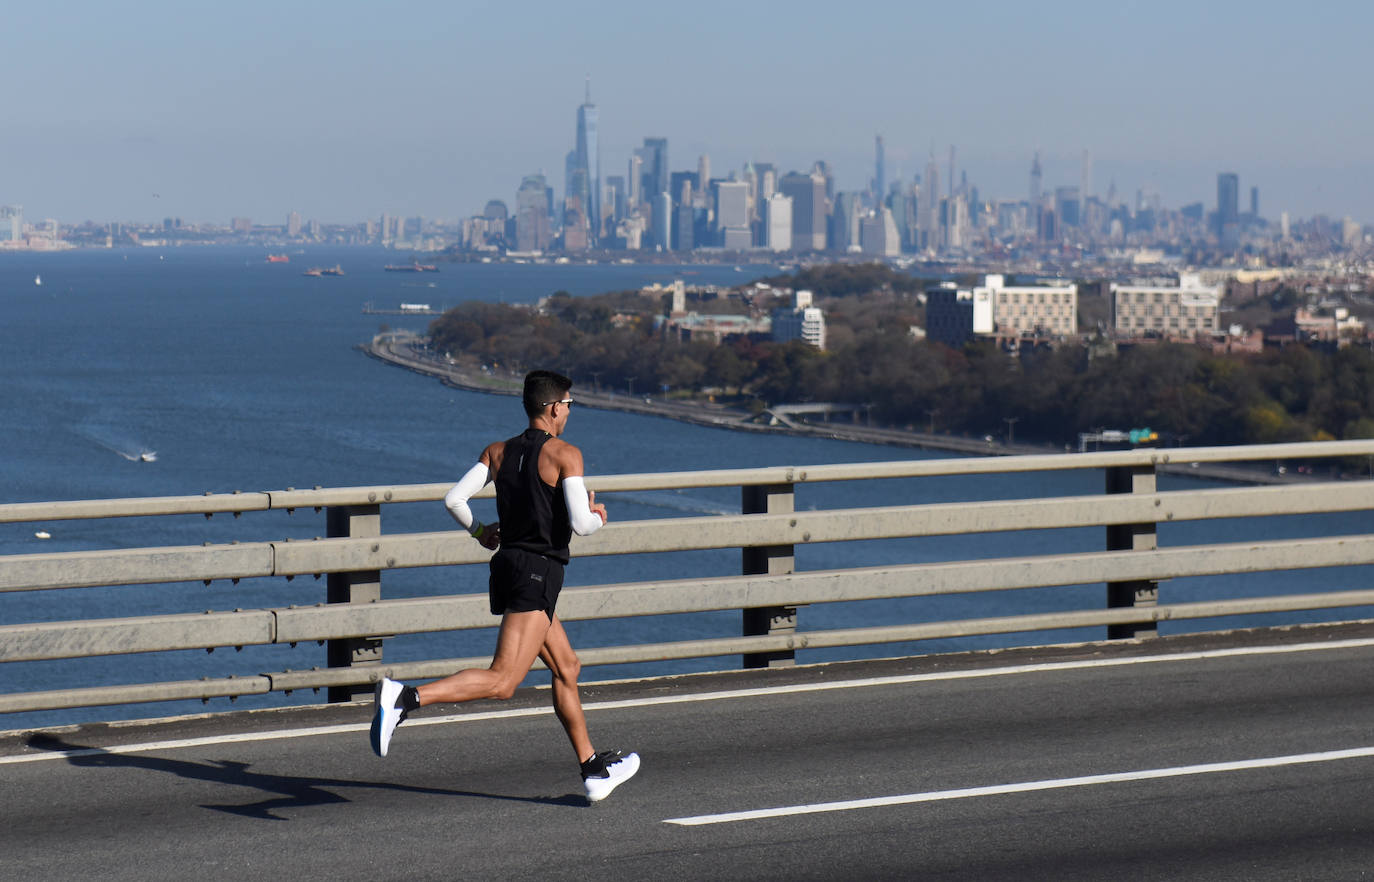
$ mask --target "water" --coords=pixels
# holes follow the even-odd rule
[[[457,480],[488,441],[514,433],[524,424],[515,399],[462,392],[367,358],[353,348],[384,325],[424,331],[429,317],[362,315],[363,303],[390,309],[405,301],[451,307],[466,298],[526,304],[559,289],[580,295],[674,280],[734,284],[776,268],[544,265],[445,265],[439,274],[385,273],[398,256],[382,250],[312,248],[284,264],[267,264],[262,248],[149,249],[0,255],[0,440],[0,502],[23,502]],[[757,436],[626,414],[577,409],[566,437],[583,448],[589,475],[908,459],[947,454],[818,439]],[[323,515],[303,510],[205,518],[198,516],[0,525],[0,555],[302,538],[325,534]],[[313,603],[324,599],[325,583],[304,578],[0,594],[0,624]],[[323,664],[322,647],[134,655],[103,659],[0,665],[0,692],[248,674]],[[1074,472],[813,485],[798,488],[798,509],[1099,493],[1102,475]],[[805,546],[797,549],[798,570],[1101,549],[1102,529]],[[1102,585],[1058,589],[830,605],[802,610],[802,629],[849,627],[1099,606]],[[569,570],[569,586],[738,573],[737,549],[671,555],[577,560]],[[568,624],[574,644],[584,647],[738,634],[738,612]],[[738,512],[737,488],[607,494],[604,499],[616,521]],[[1164,600],[1291,592],[1296,578],[1309,591],[1355,587],[1365,572],[1345,572],[1182,580],[1162,587]],[[1101,638],[1101,628],[803,652],[804,661]],[[457,567],[385,573],[385,597],[485,591],[484,567]],[[491,631],[403,636],[387,643],[387,660],[472,656],[491,651]],[[0,727],[195,712],[198,701],[6,716]],[[1374,524],[1365,514],[1267,520],[1259,529],[1270,538],[1370,531]],[[387,506],[382,515],[386,532],[452,529],[453,523],[437,504]],[[1252,536],[1256,525],[1199,524],[1162,527],[1160,544],[1190,544]],[[589,679],[730,667],[735,658],[587,669]],[[319,700],[313,696],[240,698],[237,708]],[[343,277],[304,278],[304,268],[338,263]],[[1345,618],[1335,612],[1283,616],[1284,622]],[[1162,486],[1206,486],[1202,481],[1164,478]],[[1216,624],[1167,623],[1165,633]]]

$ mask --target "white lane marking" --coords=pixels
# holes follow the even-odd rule
[[[1362,758],[1374,756],[1374,746],[1352,749],[1165,768],[988,786],[883,797],[665,819],[664,823],[682,826],[698,826],[791,816],[960,799],[1195,775],[1218,773]]]
[[[734,699],[937,681],[978,679],[1002,676],[1146,664],[1369,647],[1374,646],[1374,637],[1336,641],[1264,647],[1244,647],[1149,656],[1019,665],[983,669],[961,670],[673,695],[593,702],[583,705],[586,711],[628,708]],[[113,746],[0,757],[0,765],[45,761],[102,754],[124,754],[224,744],[354,733],[370,730],[370,721],[361,723],[231,734]],[[519,708],[408,719],[406,728],[488,720],[548,715],[553,712],[551,707]]]

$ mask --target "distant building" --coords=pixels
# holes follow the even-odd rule
[[[1343,345],[1349,343],[1352,338],[1363,338],[1365,334],[1365,327],[1362,321],[1349,313],[1346,307],[1338,307],[1323,314],[1311,310],[1300,308],[1295,311],[1293,321],[1297,339],[1327,342],[1340,341]]]
[[[588,77],[584,104],[579,107],[577,115],[577,134],[574,159],[575,167],[574,183],[576,190],[571,185],[565,197],[578,196],[581,200],[581,204],[586,215],[589,234],[589,244],[595,245],[601,229],[602,216],[600,156],[598,142],[598,129],[599,111],[590,98],[590,83]]]
[[[1238,245],[1239,227],[1239,179],[1236,173],[1219,173],[1217,180],[1217,199],[1216,232],[1224,248],[1233,248]]]
[[[940,248],[940,194],[938,165],[932,152],[926,167],[919,199],[917,248],[933,252]]]
[[[793,199],[780,193],[773,193],[764,203],[764,217],[763,221],[764,237],[763,246],[769,250],[778,252],[791,250],[793,243]]]
[[[495,199],[487,202],[484,208],[482,216],[499,224],[504,225],[508,218],[508,208],[504,201]]]
[[[1118,336],[1129,337],[1151,336],[1193,338],[1214,335],[1219,332],[1219,307],[1222,291],[1221,286],[1204,286],[1196,274],[1180,274],[1178,286],[1138,286],[1113,284],[1111,288],[1113,329]]]
[[[957,348],[975,336],[991,336],[1016,339],[1027,337],[1065,337],[1077,334],[1077,285],[1011,287],[1004,285],[1004,276],[993,274],[985,277],[983,286],[962,290],[949,284],[926,290],[927,332],[929,338]]]
[[[644,160],[637,149],[627,162],[626,189],[625,194],[627,205],[622,217],[628,216],[636,210],[643,200],[642,180]]]
[[[655,328],[661,326],[665,332],[673,334],[677,339],[685,341],[704,340],[717,344],[733,338],[768,339],[770,334],[770,325],[768,319],[739,315],[700,315],[696,313],[685,313],[668,316],[654,316]]]
[[[836,194],[831,219],[831,244],[833,249],[842,253],[861,250],[863,210],[862,205],[862,194],[855,192],[841,192]]]
[[[23,207],[18,205],[0,206],[0,242],[20,242],[23,238]]]
[[[792,250],[800,252],[825,250],[826,245],[826,217],[827,213],[826,182],[824,176],[817,172],[802,174],[793,172],[783,176],[778,185],[778,191],[792,199]]]
[[[298,238],[301,234],[301,229],[302,219],[300,214],[296,211],[292,211],[288,214],[286,226],[286,235],[291,238]]]
[[[1000,337],[1045,336],[1063,337],[1077,334],[1077,285],[1006,287],[1003,275],[986,275],[984,288],[991,296],[994,333]]]
[[[565,199],[563,229],[563,250],[571,252],[578,252],[587,250],[591,244],[589,222],[580,197],[571,196]]]
[[[1081,207],[1082,207],[1079,188],[1070,186],[1056,187],[1055,194],[1055,210],[1061,229],[1065,227],[1080,227]]]
[[[895,221],[890,208],[881,207],[876,211],[871,213],[861,220],[861,250],[866,254],[884,257],[892,257],[900,254],[900,239]]]
[[[547,183],[543,174],[534,174],[524,178],[517,193],[516,204],[516,245],[518,250],[524,252],[548,250],[551,244],[552,232],[547,199]]]
[[[611,175],[606,177],[606,182],[603,189],[604,205],[609,207],[609,217],[614,220],[619,220],[625,217],[628,212],[627,195],[625,177],[618,175]],[[610,226],[604,217],[602,223]]]
[[[744,250],[752,246],[749,213],[749,187],[745,181],[719,181],[714,185],[715,195],[715,220],[720,244],[729,250]]]
[[[653,200],[651,233],[653,244],[663,251],[671,250],[673,219],[673,200],[667,191],[654,194]]]
[[[644,147],[636,149],[635,154],[641,160],[639,168],[640,176],[640,188],[639,193],[641,201],[649,202],[655,198],[658,193],[669,192],[668,149],[668,142],[666,138],[653,138],[645,137],[643,141]]]
[[[936,288],[926,290],[926,333],[928,339],[955,348],[962,346],[976,335],[991,334],[993,326],[990,294],[984,288],[975,303],[974,291],[970,289],[960,289],[951,282]]]
[[[1351,218],[1347,216],[1343,219],[1341,229],[1341,239],[1344,246],[1348,248],[1354,248],[1361,244],[1363,240],[1363,230],[1362,226]]]
[[[875,172],[872,190],[874,202],[879,204],[884,197],[886,192],[885,146],[882,135],[875,135]]]
[[[826,326],[823,311],[812,305],[812,291],[800,290],[794,294],[794,303],[792,307],[779,307],[771,313],[771,333],[774,341],[783,342],[794,340],[800,340],[817,349],[824,350],[826,343]]]

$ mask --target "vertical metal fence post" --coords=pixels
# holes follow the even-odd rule
[[[1106,493],[1154,493],[1156,489],[1156,468],[1152,465],[1112,467],[1106,469]],[[1109,608],[1132,607],[1155,607],[1158,599],[1158,582],[1151,579],[1107,583],[1107,604]],[[1156,523],[1142,523],[1107,525],[1106,530],[1106,550],[1153,550],[1157,548]],[[1153,621],[1108,626],[1108,639],[1148,638],[1157,636],[1157,624]]]
[[[327,534],[330,538],[380,537],[380,506],[368,505],[330,507],[326,510]],[[332,603],[370,603],[381,599],[380,570],[328,573],[327,602]],[[380,664],[382,656],[382,638],[367,637],[329,640],[327,644],[327,663],[330,668]],[[328,702],[350,701],[371,694],[373,687],[368,685],[328,686]]]
[[[742,609],[742,632],[744,636],[768,635],[796,632],[797,612],[796,607],[776,606]],[[794,512],[794,492],[792,483],[770,485],[746,486],[742,488],[742,510],[744,514],[762,513],[773,514]],[[794,570],[794,550],[792,545],[746,547],[742,549],[742,572],[746,575],[769,574],[791,574]],[[789,666],[795,664],[795,654],[791,649],[767,652],[747,653],[742,656],[743,668],[753,668]]]

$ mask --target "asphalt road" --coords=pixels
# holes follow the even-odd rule
[[[370,709],[363,705],[220,715],[188,721],[0,735],[0,879],[518,879],[1356,879],[1374,877],[1374,625],[1187,638],[1118,645],[947,656],[600,685],[583,692],[596,745],[637,750],[645,762],[641,774],[594,807],[583,800],[574,758],[547,706],[546,690],[523,690],[512,702],[427,709],[399,729],[388,759],[373,757],[366,739]]]

